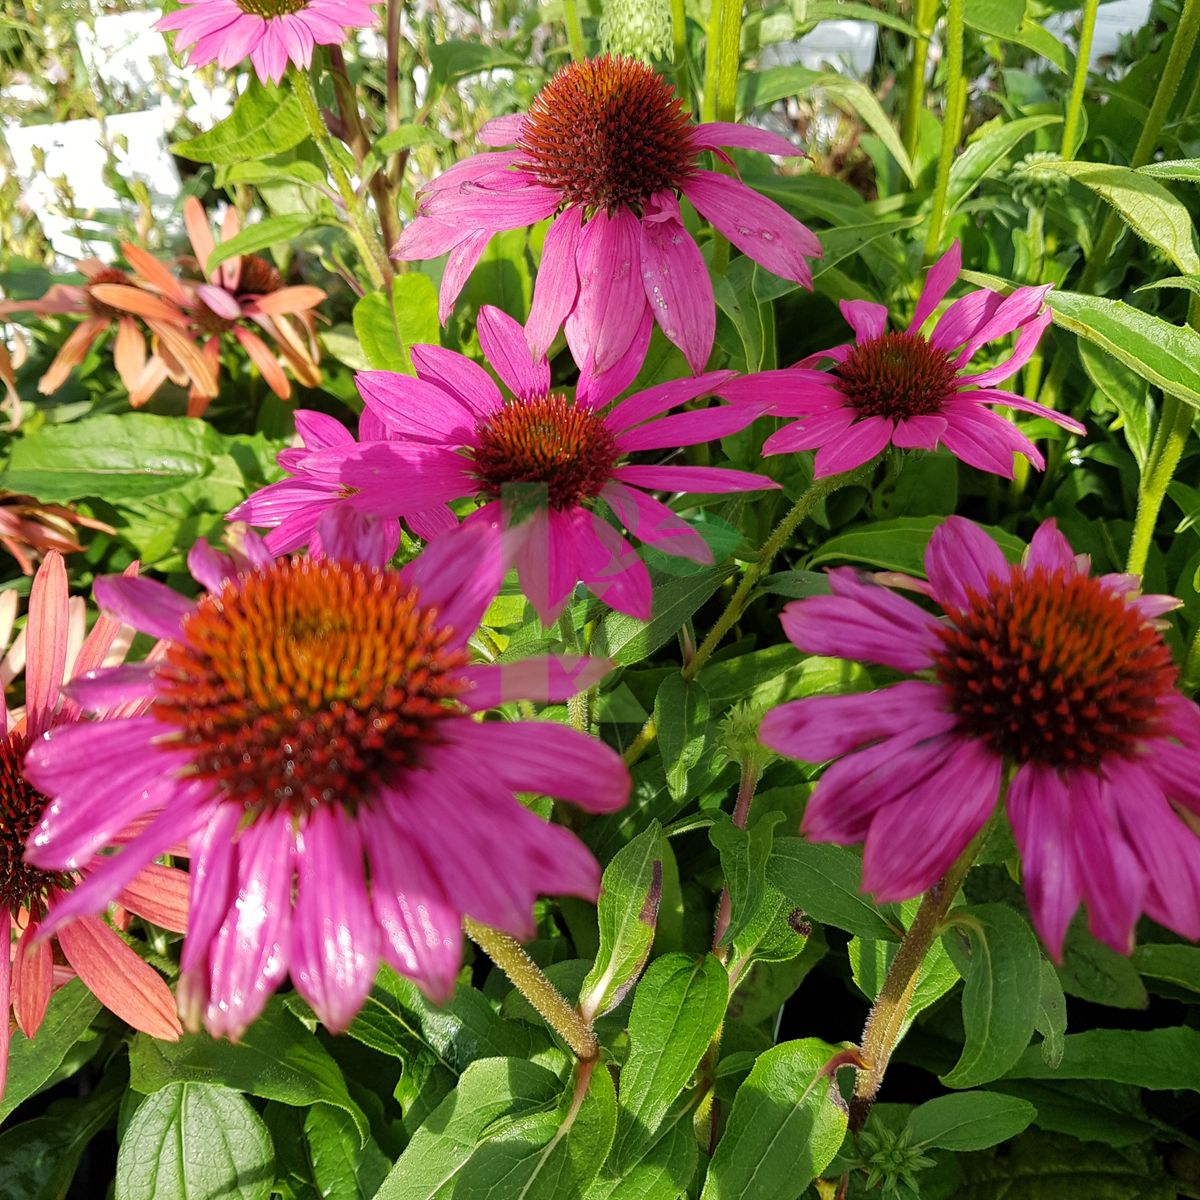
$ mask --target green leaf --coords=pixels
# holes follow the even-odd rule
[[[595,962],[584,981],[580,993],[580,1008],[593,1018],[610,1011],[618,1005],[636,981],[649,955],[654,938],[662,891],[663,867],[661,828],[656,820],[649,827],[620,850],[604,870],[598,904],[599,947]]]
[[[304,1122],[304,1133],[312,1166],[313,1178],[324,1200],[371,1200],[388,1173],[391,1165],[372,1139],[362,1144],[355,1124],[344,1111],[325,1104],[316,1104],[307,1111]]]
[[[1141,975],[1154,979],[1167,981],[1192,992],[1200,992],[1200,947],[1177,944],[1142,943],[1133,951],[1132,964]]]
[[[1148,1005],[1148,996],[1135,967],[1126,956],[1120,955],[1091,936],[1081,922],[1076,922],[1069,929],[1065,940],[1063,961],[1057,972],[1064,991],[1092,1002],[1120,1008],[1141,1009]]]
[[[1100,1081],[1004,1080],[992,1085],[998,1090],[1028,1101],[1037,1108],[1037,1127],[1046,1131],[1064,1133],[1081,1140],[1099,1142],[1112,1146],[1130,1146],[1160,1137],[1162,1129],[1148,1117],[1138,1088]]]
[[[461,1074],[472,1061],[480,1057],[522,1056],[531,1051],[527,1027],[501,1020],[481,992],[468,986],[459,986],[450,1001],[443,1005],[432,1005],[412,982],[384,965],[376,977],[375,986],[346,1033],[374,1049],[407,1062],[424,1050],[454,1075]]]
[[[1200,1092],[1200,1030],[1179,1026],[1140,1031],[1111,1029],[1098,1029],[1066,1036],[1062,1061],[1055,1069],[1047,1065],[1036,1047],[1029,1048],[1007,1072],[1006,1078],[1108,1080],[1156,1090],[1188,1090]]]
[[[982,1150],[1014,1137],[1025,1129],[1036,1117],[1037,1111],[1034,1105],[1014,1097],[982,1091],[970,1091],[938,1097],[919,1106],[910,1115],[907,1127],[911,1143],[955,1151]]]
[[[74,979],[53,994],[43,1021],[34,1039],[26,1039],[19,1030],[13,1030],[9,1050],[7,1080],[0,1101],[0,1122],[4,1121],[22,1101],[38,1092],[58,1069],[69,1052],[86,1033],[101,1004],[78,979]]]
[[[127,413],[119,415],[99,415],[68,424],[44,425],[14,442],[3,486],[15,491],[31,493],[46,502],[66,502],[93,496],[110,501],[148,497],[180,487],[209,474],[224,445],[221,436],[204,421],[181,417],[162,417],[144,413]]]
[[[631,1160],[618,1167],[613,1154],[586,1194],[585,1200],[677,1200],[685,1191],[694,1174],[698,1155],[696,1139],[691,1126],[692,1103],[678,1103],[663,1121],[651,1143]]]
[[[138,1033],[130,1048],[131,1088],[150,1094],[177,1082],[211,1083],[302,1108],[321,1101],[347,1112],[354,1121],[364,1141],[369,1133],[365,1116],[350,1097],[339,1067],[308,1029],[287,1010],[282,999],[275,996],[236,1044],[201,1034],[186,1035],[176,1043],[166,1043]]]
[[[687,793],[688,774],[700,760],[705,744],[705,732],[709,717],[709,702],[704,687],[696,681],[686,681],[680,673],[672,671],[659,687],[654,703],[654,718],[669,792],[674,799],[682,799]]]
[[[373,368],[409,374],[414,373],[408,348],[415,344],[438,345],[440,330],[437,313],[437,292],[432,280],[424,274],[414,272],[394,277],[392,284],[392,300],[383,292],[372,293],[361,298],[353,309],[353,324],[364,353]]]
[[[727,946],[744,931],[753,919],[766,894],[766,868],[771,854],[775,828],[783,819],[783,813],[772,812],[761,815],[748,829],[738,828],[727,814],[719,812],[709,832],[710,840],[720,854],[722,869],[729,894],[729,923],[720,940],[720,946]]]
[[[856,20],[868,22],[894,29],[908,37],[920,37],[919,33],[912,25],[891,13],[874,8],[864,3],[856,3],[852,0],[793,0],[792,9],[797,25],[810,26],[825,20]]]
[[[173,152],[194,161],[216,164],[230,164],[274,156],[292,148],[308,137],[308,129],[299,100],[291,90],[261,85],[252,79],[245,92],[238,98],[230,115],[199,137],[172,145]]]
[[[711,954],[699,960],[684,954],[670,954],[654,960],[636,989],[629,1024],[630,1051],[621,1075],[619,1130],[611,1161],[615,1170],[641,1157],[670,1108],[688,1083],[724,1017],[729,991],[729,977],[719,960]]]
[[[1027,16],[1025,0],[969,0],[965,12],[965,23],[978,31],[1027,48],[1051,61],[1063,72],[1067,72],[1070,66],[1063,42]]]
[[[456,1090],[435,1110],[416,1133],[376,1195],[375,1200],[580,1200],[600,1169],[611,1145],[616,1123],[616,1099],[610,1073],[602,1066],[592,1072],[585,1097],[572,1117],[573,1081],[565,1090],[555,1074],[525,1059],[501,1058],[476,1060],[464,1073]]]
[[[848,1127],[845,1106],[828,1076],[821,1074],[838,1049],[817,1039],[805,1039],[776,1045],[759,1056],[751,1072],[739,1088],[726,1127],[710,1164],[700,1200],[794,1200],[835,1157]]]
[[[817,920],[865,938],[876,939],[895,939],[896,933],[881,913],[861,891],[862,865],[860,857],[848,848],[820,843],[811,843],[801,837],[780,837],[775,839],[773,850],[767,866],[767,879],[792,903]]]
[[[270,1135],[258,1114],[235,1090],[198,1083],[175,1082],[163,1087],[139,1105],[122,1138],[116,1167],[115,1200],[265,1200],[271,1193],[274,1176],[274,1154]]]
[[[998,903],[954,910],[953,917],[970,932],[970,948],[964,947],[961,932],[953,931],[943,938],[943,944],[965,981],[962,1006],[965,1035],[962,1055],[956,1067],[939,1078],[947,1086],[966,1089],[1002,1076],[1017,1061],[1029,1043],[1037,1017],[1040,991],[1040,953],[1037,940],[1025,919],[1014,910]]]
[[[236,256],[254,254],[276,245],[289,243],[314,225],[314,218],[310,213],[302,212],[268,217],[244,228],[239,233],[215,246],[208,259],[205,269],[210,274],[222,263]]]
[[[1062,122],[1060,117],[1047,115],[1020,118],[995,125],[969,143],[962,153],[955,158],[951,167],[947,197],[947,211],[952,212],[963,204],[984,179],[988,178],[1004,161],[1008,155],[1025,137],[1038,130]]]
[[[432,42],[426,47],[432,68],[431,84],[445,84],[459,77],[499,68],[521,68],[529,66],[528,62],[509,51],[477,41],[452,41]]]
[[[1138,168],[1138,173],[1158,178],[1195,182],[1200,182],[1200,157],[1190,159],[1162,161]]]
[[[422,145],[433,145],[443,149],[450,143],[446,137],[431,127],[406,122],[385,134],[376,141],[365,157],[358,173],[361,179],[370,180],[374,174],[384,166],[388,158],[403,150]]]
[[[1066,175],[1092,190],[1114,208],[1134,233],[1169,256],[1183,273],[1200,273],[1200,257],[1197,253],[1191,217],[1185,205],[1152,178],[1124,166],[1074,161],[1038,162],[1038,169],[1053,170]]]
[[[1040,978],[1038,1012],[1035,1021],[1035,1030],[1042,1035],[1041,1054],[1048,1067],[1056,1067],[1061,1061],[1064,1050],[1064,1038],[1067,1025],[1067,1013],[1065,997],[1058,973],[1050,961],[1043,959],[1040,965]]]
[[[944,520],[943,516],[932,515],[924,517],[909,517],[873,522],[828,539],[810,559],[809,566],[832,561],[852,561],[875,567],[923,577],[925,549],[933,532]],[[1008,532],[993,526],[980,525],[997,543],[1010,561],[1016,561],[1024,551],[1026,544]]]
[[[912,162],[895,127],[877,99],[873,91],[860,81],[832,73],[820,74],[814,85],[855,113],[876,135],[898,164],[910,183],[916,185],[917,177]]]
[[[1078,348],[1080,359],[1089,378],[1098,390],[1117,410],[1126,441],[1140,468],[1144,466],[1148,456],[1151,438],[1151,412],[1146,381],[1111,356],[1085,341],[1079,341]]]

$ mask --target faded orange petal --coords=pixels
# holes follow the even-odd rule
[[[95,339],[104,331],[108,324],[105,319],[92,317],[82,322],[70,335],[38,383],[38,391],[45,396],[53,393],[67,378],[73,368],[82,362]]]
[[[182,933],[187,931],[189,876],[185,871],[156,864],[150,864],[134,878],[118,897],[120,903],[137,915],[163,928]]]
[[[114,361],[118,374],[127,390],[131,390],[140,376],[146,361],[146,349],[144,337],[132,318],[120,318],[114,346]]]
[[[234,332],[235,336],[259,370],[267,384],[278,397],[285,400],[290,398],[291,390],[289,382],[277,360],[266,345],[257,335],[242,327],[235,327]]]
[[[151,320],[185,326],[187,319],[183,313],[163,299],[139,287],[122,284],[97,284],[91,289],[95,298],[111,307]]]
[[[178,305],[186,305],[190,303],[190,295],[182,284],[165,264],[143,249],[131,243],[122,243],[122,252],[136,272],[151,285]]]
[[[207,266],[208,260],[215,246],[209,219],[198,199],[192,195],[185,200],[183,212],[185,227],[202,275],[214,282],[216,281],[216,272],[210,277]]]
[[[299,285],[285,287],[273,292],[256,297],[249,306],[266,315],[275,315],[295,313],[313,308],[326,298],[326,293],[321,289],[314,286]]]
[[[43,1021],[53,987],[53,955],[49,939],[36,939],[36,924],[31,923],[22,931],[16,946],[12,984],[12,1006],[19,1027],[26,1038],[32,1039]]]

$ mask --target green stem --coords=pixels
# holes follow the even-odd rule
[[[1187,655],[1181,675],[1181,685],[1184,691],[1190,693],[1200,687],[1200,622],[1198,622],[1193,634],[1193,638]]]
[[[899,1040],[919,978],[921,968],[935,940],[941,933],[945,919],[991,827],[990,821],[970,843],[942,879],[925,894],[889,968],[881,990],[869,1013],[860,1044],[861,1057],[867,1065],[858,1071],[850,1113],[851,1130],[861,1130],[880,1087],[892,1053]],[[1002,807],[1005,789],[1001,788],[996,811]]]
[[[913,23],[919,35],[913,42],[905,109],[903,120],[903,144],[910,158],[915,156],[919,144],[921,119],[924,107],[929,46],[937,15],[937,0],[916,0]]]
[[[299,100],[312,138],[322,155],[345,207],[350,224],[348,229],[362,260],[362,264],[375,288],[382,288],[388,265],[387,256],[366,219],[364,207],[333,147],[331,138],[320,113],[319,104],[309,73],[294,66],[290,73],[293,89]]]
[[[740,65],[743,0],[714,0],[709,29],[704,100],[704,109],[711,114],[705,119],[729,122],[736,121],[736,88]],[[729,265],[730,249],[728,241],[713,229],[713,269],[719,274],[724,274]]]
[[[802,521],[820,501],[849,484],[866,477],[875,465],[873,461],[855,470],[813,481],[775,528],[748,569],[726,607],[692,658],[682,669],[683,678],[689,681],[694,678],[742,614],[757,583],[770,568],[776,556]]]
[[[594,1031],[546,977],[517,941],[507,934],[464,917],[464,927],[468,935],[505,974],[517,989],[562,1038],[582,1062],[592,1062],[599,1056],[599,1046]]]
[[[966,104],[967,83],[963,75],[963,56],[965,0],[949,0],[946,24],[946,56],[947,66],[946,103],[933,201],[925,247],[926,258],[932,258],[940,247],[945,222],[950,172],[960,139]]]
[[[1128,573],[1143,575],[1157,520],[1167,491],[1190,435],[1193,410],[1169,394],[1164,399],[1158,430],[1139,488],[1137,508],[1126,568]]]
[[[688,85],[687,21],[685,0],[671,0],[672,38],[672,63],[675,69],[676,86],[677,94],[686,101]]]
[[[585,60],[587,55],[582,23],[577,0],[563,0],[564,17],[570,53],[573,60],[577,62]]]
[[[1099,0],[1084,0],[1077,61],[1062,132],[1061,157],[1070,161],[1074,156],[1089,68],[1090,54],[1099,4]]]

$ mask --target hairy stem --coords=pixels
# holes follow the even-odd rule
[[[929,47],[937,16],[937,0],[916,0],[913,23],[919,36],[913,41],[902,133],[904,146],[911,159],[915,156],[919,141],[921,118],[924,108]]]
[[[946,105],[943,120],[942,138],[936,175],[935,188],[925,248],[926,257],[931,259],[940,247],[945,224],[950,172],[961,135],[966,105],[967,83],[963,75],[963,55],[965,0],[949,0],[946,25],[946,60],[947,64]]]
[[[1074,157],[1089,69],[1090,54],[1099,4],[1099,0],[1084,0],[1076,67],[1062,132],[1061,157],[1068,161]]]
[[[583,61],[587,56],[582,23],[577,0],[563,0],[564,18],[571,57],[576,62]]]

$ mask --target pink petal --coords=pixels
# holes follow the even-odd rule
[[[759,731],[759,741],[777,752],[806,762],[819,763],[842,756],[879,740],[897,737],[925,740],[948,734],[959,720],[955,714],[947,710],[946,697],[940,686],[920,681],[906,681],[876,692],[831,696],[815,696],[779,705],[764,715]]]
[[[577,255],[580,291],[575,310],[579,319],[583,350],[575,358],[580,363],[590,360],[595,371],[605,371],[619,360],[636,336],[646,307],[646,299],[638,274],[641,251],[641,233],[639,219],[627,208],[622,207],[612,216],[600,211],[584,226]]]
[[[653,592],[647,568],[634,548],[610,525],[598,515],[581,509],[578,524],[581,540],[580,578],[600,599],[613,608],[642,620],[648,620],[651,616]]]
[[[187,931],[189,876],[187,872],[151,862],[117,895],[118,902],[132,913],[168,930],[183,933]]]
[[[63,691],[84,710],[96,714],[102,714],[132,700],[150,699],[156,692],[155,663],[141,662],[87,672],[70,680]]]
[[[493,235],[489,228],[470,233],[450,248],[439,288],[439,304],[438,319],[443,325],[447,322],[456,301],[467,281],[486,249]]]
[[[535,360],[525,336],[525,331],[519,323],[501,309],[486,304],[479,310],[477,330],[484,355],[513,395],[520,398],[546,397],[550,389],[550,367],[544,356]]]
[[[949,248],[929,270],[911,322],[907,332],[913,334],[918,332],[943,299],[961,272],[961,245],[956,238]]]
[[[854,422],[856,415],[853,409],[844,407],[817,414],[789,424],[767,438],[762,447],[762,453],[767,456],[785,453],[794,453],[818,448],[843,435]]]
[[[621,434],[616,440],[617,447],[624,454],[651,449],[676,448],[720,439],[745,429],[761,414],[752,407],[747,405],[722,405],[666,416]]]
[[[408,223],[390,252],[390,257],[403,261],[425,260],[435,258],[451,250],[466,240],[484,232],[489,239],[493,230],[476,231],[464,230],[458,223],[450,219],[441,219],[419,215]],[[442,293],[439,311],[449,314],[458,293],[448,294],[448,290]]]
[[[500,146],[516,144],[526,120],[525,114],[517,113],[491,119],[482,126],[477,135],[480,142],[489,146]]]
[[[942,436],[942,444],[956,456],[971,466],[1011,479],[1013,475],[1012,454],[1018,450],[1026,454],[1034,465],[1040,468],[1045,463],[1036,448],[1008,422],[979,406],[968,406],[947,404],[942,411],[947,421],[947,427]]]
[[[781,619],[785,634],[803,653],[873,662],[907,672],[928,670],[942,645],[939,620],[909,600],[878,585],[861,580],[852,568],[837,568],[827,573],[834,595],[816,596],[786,604]]]
[[[492,377],[479,365],[462,355],[439,346],[415,345],[410,348],[411,357],[419,378],[447,392],[460,401],[477,417],[486,418],[500,409],[503,404],[502,394]]]
[[[4,1092],[8,1070],[9,1051],[11,1036],[11,1024],[9,1018],[11,1002],[11,951],[0,954],[0,1097]],[[12,921],[7,908],[0,910],[0,933],[6,942],[11,945]]]
[[[187,562],[189,572],[209,593],[220,592],[225,581],[237,575],[237,569],[231,557],[217,550],[206,541],[201,539],[196,541],[188,555]]]
[[[1019,395],[989,387],[985,390],[960,392],[960,397],[984,404],[998,404],[1039,416],[1080,435],[1086,434],[1086,426],[1068,415],[1056,411]],[[967,377],[960,377],[960,382],[968,382]]]
[[[1020,287],[1004,298],[991,312],[987,319],[978,325],[967,340],[958,357],[958,364],[963,365],[971,359],[976,351],[989,341],[1015,331],[1028,321],[1032,320],[1042,307],[1051,285],[1047,284],[1039,287]],[[1026,359],[1033,348],[1029,345],[1026,352]],[[1046,313],[1042,316],[1047,319],[1050,314]]]
[[[667,339],[680,348],[694,375],[703,370],[711,353],[716,325],[715,301],[707,266],[697,245],[682,224],[678,203],[672,192],[663,192],[649,200],[641,226],[641,275],[650,310]]]
[[[314,544],[320,546],[320,555],[349,563],[362,563],[379,568],[385,568],[399,547],[400,539],[399,524],[395,520],[359,512],[347,505],[338,505],[327,510],[316,522]]]
[[[920,415],[898,420],[892,433],[891,440],[893,447],[934,451],[948,424],[943,417],[927,415]]]
[[[1052,312],[1046,308],[1042,313],[1025,323],[1020,329],[1012,354],[993,367],[980,373],[961,377],[961,383],[972,383],[983,388],[1006,380],[1027,363],[1052,320]]]
[[[602,490],[601,495],[631,535],[665,553],[682,557],[707,565],[713,562],[712,550],[698,532],[666,505],[641,491],[611,480]]]
[[[27,733],[31,742],[51,725],[66,667],[68,632],[68,582],[63,557],[58,551],[50,550],[36,573],[30,594],[26,632],[26,659],[25,676]]]
[[[702,396],[720,392],[724,397],[725,391],[734,379],[734,371],[717,371],[702,375],[670,381],[633,394],[615,406],[604,419],[609,430],[616,434]]]
[[[296,411],[294,418],[296,430],[306,448],[312,450],[349,445],[353,443],[354,438],[342,423],[335,418],[319,411],[301,409]]]
[[[950,516],[934,531],[926,548],[925,567],[934,597],[943,608],[967,609],[970,605],[970,593],[982,599],[987,596],[993,581],[1007,581],[1011,575],[1011,568],[996,542],[974,523],[961,517]]]
[[[323,451],[315,453],[306,464],[307,470],[316,477],[347,485],[355,490],[345,501],[349,506],[376,516],[397,517],[424,510],[476,492],[476,482],[469,472],[469,460],[451,450],[427,445],[371,442],[361,445],[351,452]]]
[[[868,462],[882,452],[890,442],[893,425],[892,420],[876,417],[869,417],[851,425],[846,432],[831,439],[818,451],[814,461],[814,478],[821,478],[850,471]]]
[[[521,590],[529,600],[543,625],[549,626],[556,620],[580,576],[582,548],[574,514],[584,512],[580,508],[563,513],[541,508],[518,528],[509,530],[505,536],[515,544],[515,556]]]
[[[363,844],[356,822],[339,807],[318,807],[310,812],[299,833],[296,848],[297,891],[291,937],[291,975],[297,989],[332,1033],[342,1032],[356,1015],[372,985],[378,962],[378,933],[367,892]]]
[[[834,377],[826,372],[797,367],[753,373],[733,380],[719,388],[720,395],[731,403],[743,403],[758,406],[767,405],[773,414],[783,416],[805,416],[847,406],[847,398]]]
[[[472,438],[475,427],[474,416],[461,401],[440,387],[415,377],[380,370],[359,372],[355,376],[355,384],[364,401],[382,418],[388,428],[407,438],[438,445],[464,444]]]
[[[99,605],[120,620],[138,630],[159,638],[176,641],[180,639],[183,620],[195,610],[194,603],[162,584],[150,579],[120,576],[106,576],[95,581],[93,593]]]
[[[237,852],[236,837],[243,813],[236,804],[218,803],[213,809],[207,822],[192,834],[188,843],[189,872],[188,928],[181,955],[181,969],[186,975],[206,961],[210,944],[235,899]]]
[[[760,195],[738,180],[706,170],[697,170],[682,185],[683,193],[701,215],[707,219],[734,245],[773,274],[811,288],[812,276],[805,256],[819,258],[822,252],[817,238],[803,225],[774,202]]]
[[[408,514],[406,519],[413,533],[423,540],[431,540],[456,528],[459,522],[450,508],[444,504]],[[397,530],[397,540],[399,535]]]
[[[843,300],[838,304],[843,316],[853,329],[860,344],[880,337],[886,330],[888,311],[886,306],[862,300]]]
[[[577,404],[592,409],[602,408],[633,383],[642,367],[649,347],[655,322],[649,308],[646,308],[634,339],[626,351],[613,366],[604,371],[596,371],[592,362],[585,361],[576,384],[575,400]]]
[[[540,265],[535,278],[533,295],[525,333],[535,358],[544,358],[560,327],[575,305],[579,290],[579,272],[576,264],[582,225],[583,209],[577,205],[571,205],[555,218],[545,238]]]
[[[32,920],[22,932],[17,942],[12,983],[12,1009],[19,1028],[27,1039],[32,1039],[40,1027],[47,1009],[53,985],[53,956],[50,939],[38,937],[38,924]],[[11,954],[11,944],[0,946],[0,956],[7,957]],[[8,1012],[6,1007],[0,1010],[0,1019],[8,1024]],[[0,922],[8,925],[8,915],[6,911]]]
[[[727,468],[651,466],[632,465],[616,468],[613,472],[614,479],[645,489],[688,492],[695,494],[717,494],[779,488],[779,484],[764,476]]]
[[[560,655],[546,655],[487,665],[473,666],[461,672],[459,676],[472,683],[472,688],[458,698],[473,711],[482,711],[519,700],[528,700],[541,703],[562,702],[598,684],[613,668],[613,663],[607,659]]]
[[[803,156],[803,152],[796,149],[789,140],[778,134],[748,125],[726,122],[704,122],[691,129],[692,143],[696,150],[713,150],[725,147],[734,147],[752,150],[771,155],[792,157]]]
[[[1000,294],[988,289],[979,289],[959,298],[952,303],[939,318],[928,340],[932,347],[949,352],[967,342],[976,330],[986,325],[991,316],[999,307],[1003,299]]]
[[[1049,518],[1041,523],[1031,539],[1028,549],[1023,557],[1022,564],[1027,572],[1040,568],[1053,572],[1074,573],[1077,569],[1076,558],[1068,541],[1058,529],[1054,518]]]

